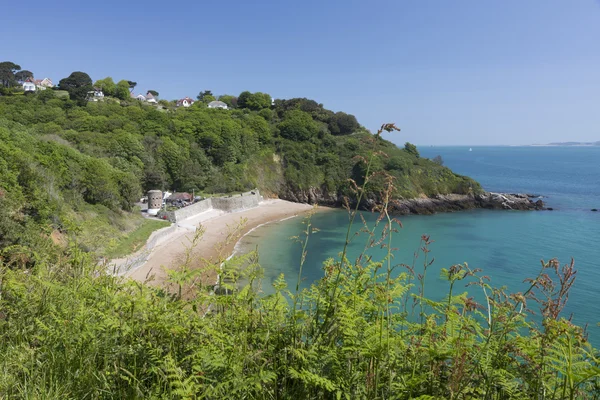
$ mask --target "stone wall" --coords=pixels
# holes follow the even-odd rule
[[[188,218],[192,217],[198,214],[212,209],[213,207],[212,203],[212,199],[208,198],[209,199],[202,200],[195,203],[186,207],[181,208],[175,211],[174,212],[175,218],[175,222],[181,221]]]
[[[172,224],[171,226],[159,229],[151,234],[144,247],[132,255],[128,256],[124,261],[117,264],[113,263],[108,263],[109,271],[114,274],[119,275],[124,274],[131,270],[135,270],[146,262],[153,248],[170,239],[174,233],[178,230],[178,226],[176,224]]]
[[[259,195],[247,194],[249,195],[236,195],[229,197],[212,198],[212,202],[213,208],[225,211],[226,212],[233,212],[247,209],[257,207],[259,204]]]
[[[257,207],[262,199],[259,190],[254,191],[246,192],[240,195],[235,195],[224,197],[214,197],[199,201],[189,206],[173,211],[159,211],[158,217],[166,216],[166,219],[174,223],[176,223],[204,212],[213,209],[221,210],[227,212],[236,212],[251,208]]]
[[[169,238],[178,228],[176,224],[171,225],[171,226],[157,230],[152,233],[147,241],[145,246],[148,251],[159,245]]]

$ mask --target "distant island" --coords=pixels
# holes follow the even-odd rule
[[[595,141],[597,142],[556,142],[545,144],[534,144],[531,146],[600,146],[600,141]]]

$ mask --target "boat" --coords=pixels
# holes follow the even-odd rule
[[[470,153],[472,150],[472,148],[469,148]]]

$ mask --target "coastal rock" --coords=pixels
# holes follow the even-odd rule
[[[544,210],[545,208],[544,202],[540,199],[534,202],[533,202],[529,196],[522,194],[511,194],[487,192],[476,196],[481,208],[492,209],[517,210]]]
[[[540,198],[534,202],[529,194],[516,194],[485,192],[477,195],[455,194],[439,194],[435,196],[410,199],[396,199],[389,204],[390,213],[403,215],[410,214],[419,214],[424,215],[442,212],[450,212],[481,208],[503,210],[546,210],[544,203]],[[285,200],[296,202],[321,205],[333,207],[339,207],[343,205],[344,199],[336,193],[330,193],[326,190],[321,188],[310,188],[306,190],[293,190],[289,187],[279,192],[279,197]],[[381,203],[379,198],[365,198],[359,208],[366,210],[371,210]],[[355,206],[355,202],[350,201],[350,206]],[[541,197],[537,196],[533,199]]]

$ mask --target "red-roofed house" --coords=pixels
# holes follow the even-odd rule
[[[32,79],[31,78],[27,78],[23,84],[23,90],[26,92],[32,92],[36,91],[36,86]]]
[[[177,101],[177,106],[179,107],[181,106],[186,107],[190,107],[194,102],[194,100],[188,97],[186,97]]]

